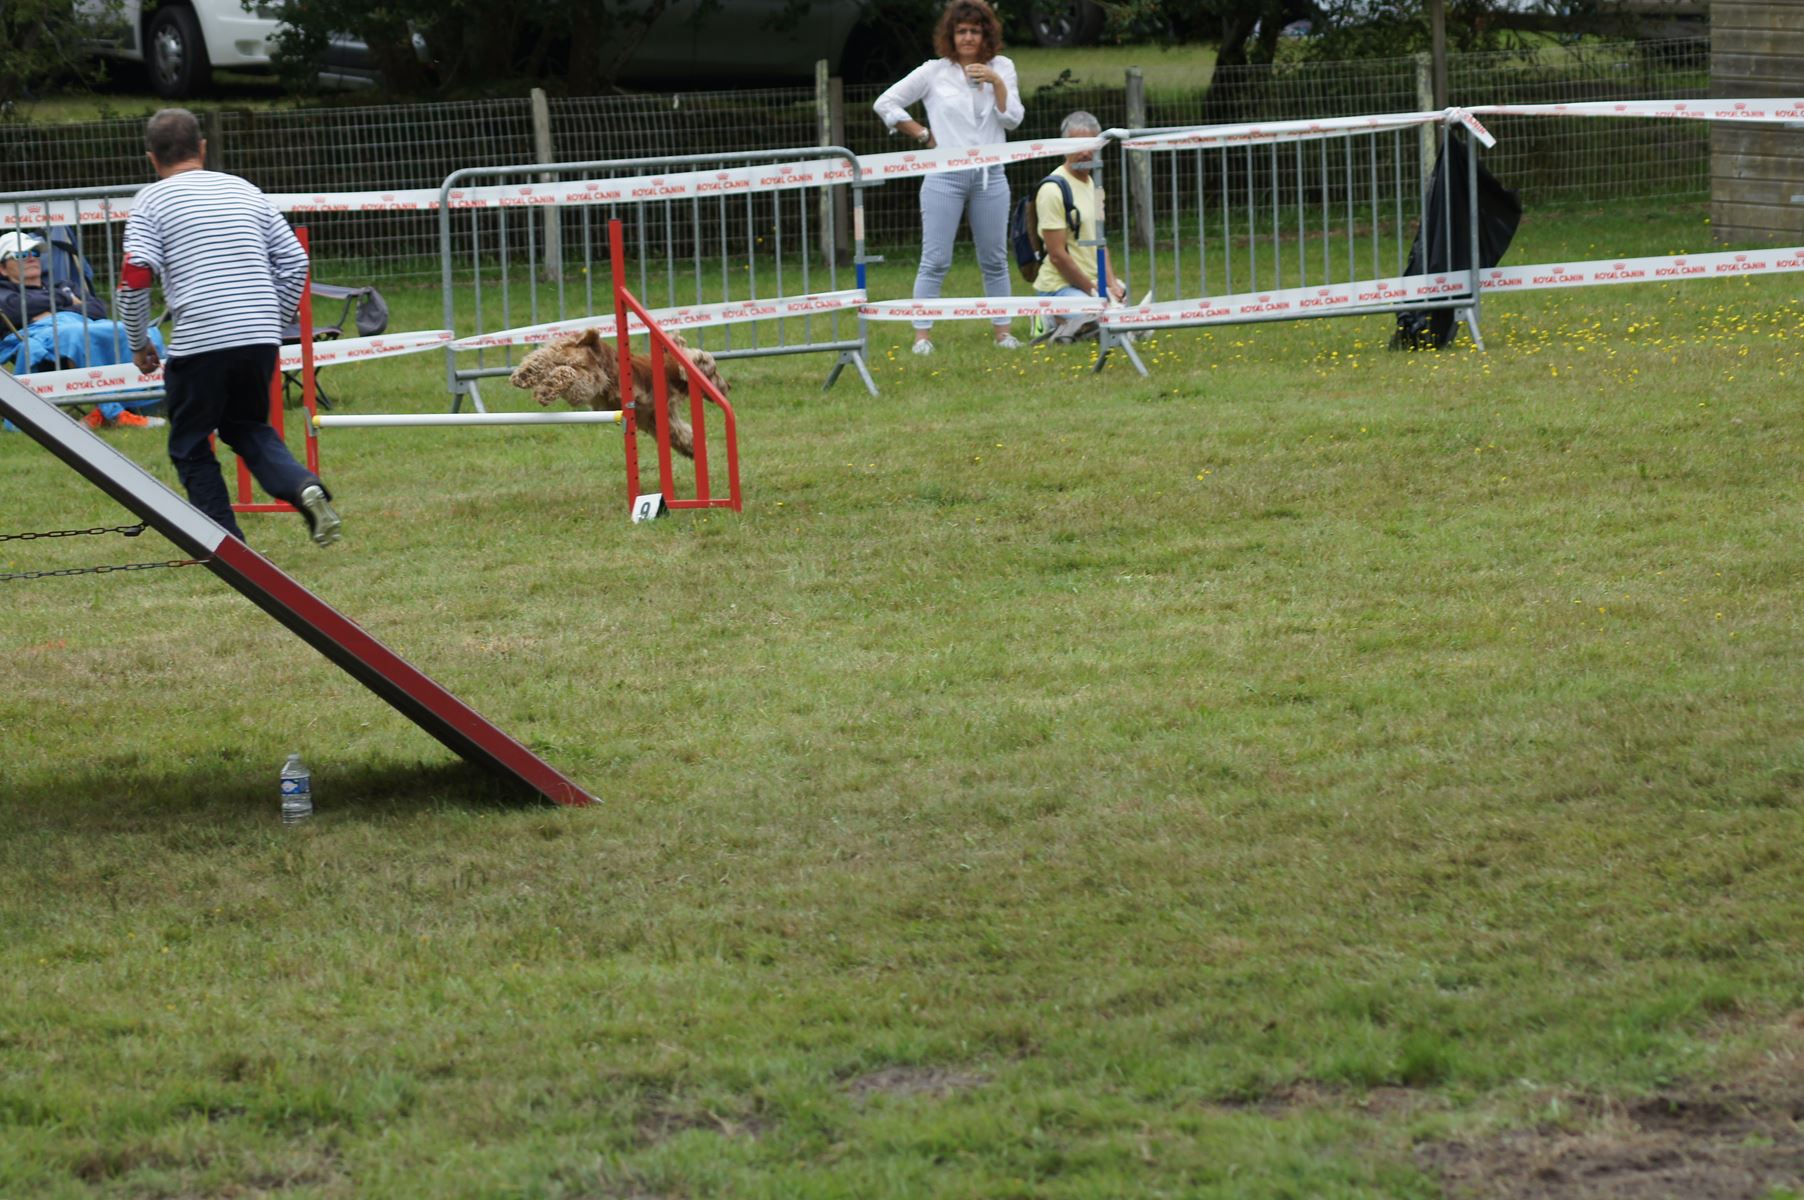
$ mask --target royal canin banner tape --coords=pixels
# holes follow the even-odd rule
[[[1804,122],[1804,99],[1720,100],[1682,100],[1603,101],[1534,105],[1497,105],[1473,106],[1467,110],[1472,113],[1531,116],[1602,117],[1767,122]]]
[[[1392,306],[1469,294],[1466,273],[1454,272],[1185,300],[1105,310],[1103,323],[1111,328],[1134,329],[1285,319]],[[1481,271],[1480,293],[1496,294],[1540,290],[1804,271],[1804,246],[1760,251],[1740,251],[1492,268]]]
[[[669,330],[827,313],[859,306],[867,297],[861,289],[847,290],[768,300],[729,301],[703,305],[670,307],[650,311],[652,318],[662,329]],[[460,351],[549,342],[565,335],[599,327],[608,338],[615,336],[616,324],[612,311],[587,316],[461,338],[452,343],[452,348]],[[635,313],[629,317],[629,335],[645,334],[647,330]]]
[[[867,182],[981,168],[1070,154],[1103,146],[1105,138],[1038,139],[973,147],[946,147],[861,156],[857,172],[849,160],[837,158],[787,163],[756,164],[675,173],[553,183],[528,183],[451,188],[444,198],[448,208],[459,210],[490,210],[561,205],[610,204],[709,197],[848,183],[860,172]],[[268,197],[278,210],[296,215],[385,212],[434,212],[440,207],[440,188],[334,193],[271,193]],[[37,227],[122,221],[130,215],[131,197],[32,201],[0,206],[0,227]]]
[[[1487,147],[1495,146],[1495,140],[1467,109],[1451,108],[1435,112],[1398,113],[1247,124],[1206,126],[1156,132],[1123,138],[1122,146],[1129,150],[1172,151],[1257,143],[1290,142],[1400,129],[1433,124],[1463,124]]]
[[[1292,288],[1201,299],[1169,301],[1105,311],[1102,323],[1112,329],[1134,330],[1160,327],[1282,319],[1445,298],[1468,293],[1468,280],[1464,272],[1370,280],[1346,284]]]
[[[1759,100],[1666,100],[1604,101],[1540,105],[1479,105],[1430,112],[1385,114],[1165,130],[1127,138],[1119,129],[1108,134],[1129,149],[1153,151],[1310,139],[1439,123],[1461,123],[1488,147],[1496,143],[1477,115],[1645,118],[1788,123],[1804,122],[1804,98]],[[598,180],[455,188],[445,199],[453,209],[499,209],[566,204],[607,204],[769,191],[852,182],[855,172],[849,160],[835,158]],[[866,180],[878,181],[999,165],[1099,148],[1108,138],[1013,142],[977,147],[950,147],[862,156],[857,161]],[[437,211],[441,189],[421,188],[363,192],[270,194],[278,210],[296,214]],[[130,214],[131,196],[16,202],[0,206],[0,228],[27,228],[122,221]]]
[[[1486,269],[1482,274],[1481,289],[1486,292],[1510,292],[1642,282],[1656,282],[1804,271],[1804,246],[1757,250],[1716,252],[1701,254],[1589,261],[1571,264],[1544,264]]]
[[[163,377],[162,370],[142,375],[132,363],[26,374],[15,377],[41,398],[56,399],[161,388]],[[440,348],[451,341],[450,331],[436,330],[315,343],[313,356],[315,368],[415,353]],[[300,344],[282,346],[277,364],[282,371],[299,371],[303,364]]]
[[[1022,297],[1018,298],[958,298],[934,300],[906,300],[873,302],[860,307],[860,315],[870,320],[907,321],[926,319],[984,319],[997,320],[1036,316],[1059,316],[1102,313],[1106,304],[1100,298],[1058,297]]]

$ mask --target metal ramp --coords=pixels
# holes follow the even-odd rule
[[[230,585],[390,705],[465,760],[488,768],[556,804],[581,806],[596,802],[594,797],[401,658],[345,616],[225,530],[118,451],[6,373],[0,372],[0,413],[93,484]]]

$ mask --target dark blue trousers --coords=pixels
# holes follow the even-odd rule
[[[276,345],[251,345],[168,359],[164,373],[169,424],[168,452],[191,503],[239,539],[244,540],[231,508],[230,496],[209,438],[214,431],[245,463],[265,493],[294,504],[305,486],[320,481],[297,461],[269,423],[270,383],[277,362]]]

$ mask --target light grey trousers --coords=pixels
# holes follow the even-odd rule
[[[1010,198],[1008,183],[1000,165],[986,169],[954,171],[924,177],[921,182],[920,203],[923,237],[921,258],[913,290],[914,299],[936,299],[941,296],[943,281],[951,265],[953,245],[962,219],[968,218],[987,297],[1011,296],[1007,245]],[[916,330],[931,329],[932,321],[915,321]],[[998,327],[1007,327],[1008,321],[999,321]]]

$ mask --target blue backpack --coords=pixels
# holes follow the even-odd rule
[[[1039,234],[1036,212],[1038,192],[1048,183],[1056,184],[1060,190],[1070,235],[1078,236],[1081,216],[1075,205],[1072,190],[1066,179],[1054,173],[1041,180],[1030,194],[1017,201],[1011,213],[1009,225],[1009,238],[1019,270],[1026,281],[1031,282],[1035,280],[1046,253]]]

